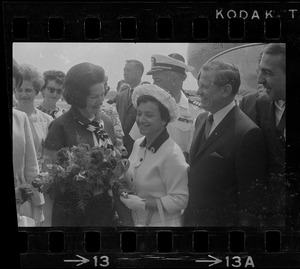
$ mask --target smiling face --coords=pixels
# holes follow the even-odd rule
[[[166,125],[166,122],[162,120],[157,104],[151,101],[146,101],[148,102],[142,102],[138,105],[137,109],[137,113],[136,122],[141,134],[146,136],[148,140],[152,139],[160,134],[164,129]]]
[[[35,97],[37,96],[37,92],[35,90],[31,81],[24,80],[20,88],[15,89],[15,96],[18,102],[23,105],[33,104],[34,102]]]
[[[103,82],[101,83],[97,83],[90,87],[90,93],[87,97],[86,100],[86,106],[83,108],[79,109],[80,111],[85,117],[90,118],[91,118],[99,113],[104,99],[104,84]]]
[[[258,83],[263,85],[270,100],[285,100],[286,96],[286,72],[282,68],[282,55],[272,55],[264,53],[261,61],[259,65]]]
[[[214,114],[216,112],[221,109],[224,105],[224,87],[220,86],[214,84],[215,72],[216,71],[203,71],[199,79],[198,83],[199,87],[197,93],[201,98],[201,105],[200,107]]]
[[[44,98],[44,102],[51,104],[56,105],[57,101],[62,97],[63,89],[63,85],[61,84],[56,83],[56,81],[54,80],[49,80],[46,87],[45,88],[42,93],[43,93]]]

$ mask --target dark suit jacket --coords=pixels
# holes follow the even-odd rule
[[[266,167],[266,153],[264,137],[260,128],[252,121],[236,106],[225,116],[225,117],[215,129],[204,143],[199,145],[199,141],[203,135],[207,113],[200,114],[197,118],[194,136],[190,151],[189,190],[190,193],[188,206],[185,212],[185,226],[258,226],[258,221],[257,216],[261,207],[261,200],[262,196],[257,192],[265,185],[264,178]]]
[[[122,126],[124,134],[123,140],[124,146],[125,146],[127,150],[129,155],[131,153],[134,141],[130,136],[129,134],[134,123],[136,119],[136,110],[134,107],[132,103],[130,89],[128,89],[118,94],[116,100],[116,107]]]
[[[244,96],[241,100],[239,104],[239,108],[253,121],[257,124],[258,122],[257,114],[256,109],[256,101],[260,93],[257,91],[253,92],[252,92],[245,95]]]
[[[285,173],[285,164],[286,160],[285,149],[285,145],[277,136],[276,131],[275,108],[274,101],[269,100],[266,94],[258,95],[252,94],[244,96],[240,104],[241,110],[257,124],[263,131],[267,144],[269,156],[269,171],[272,173]]]
[[[250,116],[255,123],[261,128],[264,134],[267,145],[268,153],[268,173],[269,207],[269,218],[273,226],[283,226],[285,221],[284,220],[286,200],[286,162],[285,143],[277,136],[276,131],[275,106],[274,101],[269,100],[266,94],[258,95],[254,100],[253,95],[248,95],[243,98],[243,106],[240,106],[246,114]]]

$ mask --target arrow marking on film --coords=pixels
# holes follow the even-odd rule
[[[209,255],[207,255],[211,258],[213,259],[211,260],[195,260],[195,262],[208,262],[212,264],[209,264],[209,268],[210,267],[222,262],[223,261],[213,256]],[[214,263],[211,263],[212,262]]]
[[[81,262],[75,266],[79,266],[88,262],[89,262],[89,259],[87,259],[79,255],[75,255],[79,258],[81,259],[79,260],[64,260],[64,262]]]

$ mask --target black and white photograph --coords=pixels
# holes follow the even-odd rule
[[[101,1],[97,2],[11,2],[3,2],[3,80],[6,84],[4,109],[8,111],[8,130],[2,144],[9,146],[9,155],[2,154],[10,163],[2,165],[4,206],[2,235],[8,237],[2,244],[6,252],[15,255],[13,259],[1,253],[11,266],[26,268],[154,268],[217,268],[221,267],[298,268],[300,249],[300,181],[298,117],[299,97],[297,80],[300,47],[299,34],[300,3],[264,2],[203,3],[194,1],[140,2]]]
[[[216,227],[284,227],[288,221],[286,210],[285,151],[286,44],[279,43],[13,43],[13,157],[18,223],[19,227],[101,227],[105,226],[146,227],[178,227],[193,226]]]

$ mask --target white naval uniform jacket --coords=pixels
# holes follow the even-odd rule
[[[178,119],[174,122],[168,124],[167,129],[170,135],[173,139],[179,146],[183,152],[189,152],[192,141],[195,128],[195,120],[199,114],[203,110],[190,103],[187,98],[182,92],[180,100],[178,104],[179,108],[179,115]]]
[[[132,152],[129,158],[130,166],[125,175],[127,181],[136,195],[142,198],[152,198],[159,199],[162,205],[165,219],[165,223],[163,224],[158,210],[154,210],[149,226],[181,226],[181,210],[186,208],[188,201],[189,194],[188,189],[188,165],[182,152],[178,145],[169,136],[160,146],[157,140],[147,149],[143,144],[145,138],[143,137],[135,141]],[[148,210],[141,210],[132,211],[132,215],[134,220],[135,226],[146,226],[148,214]],[[168,135],[166,129],[159,137],[166,134]]]

